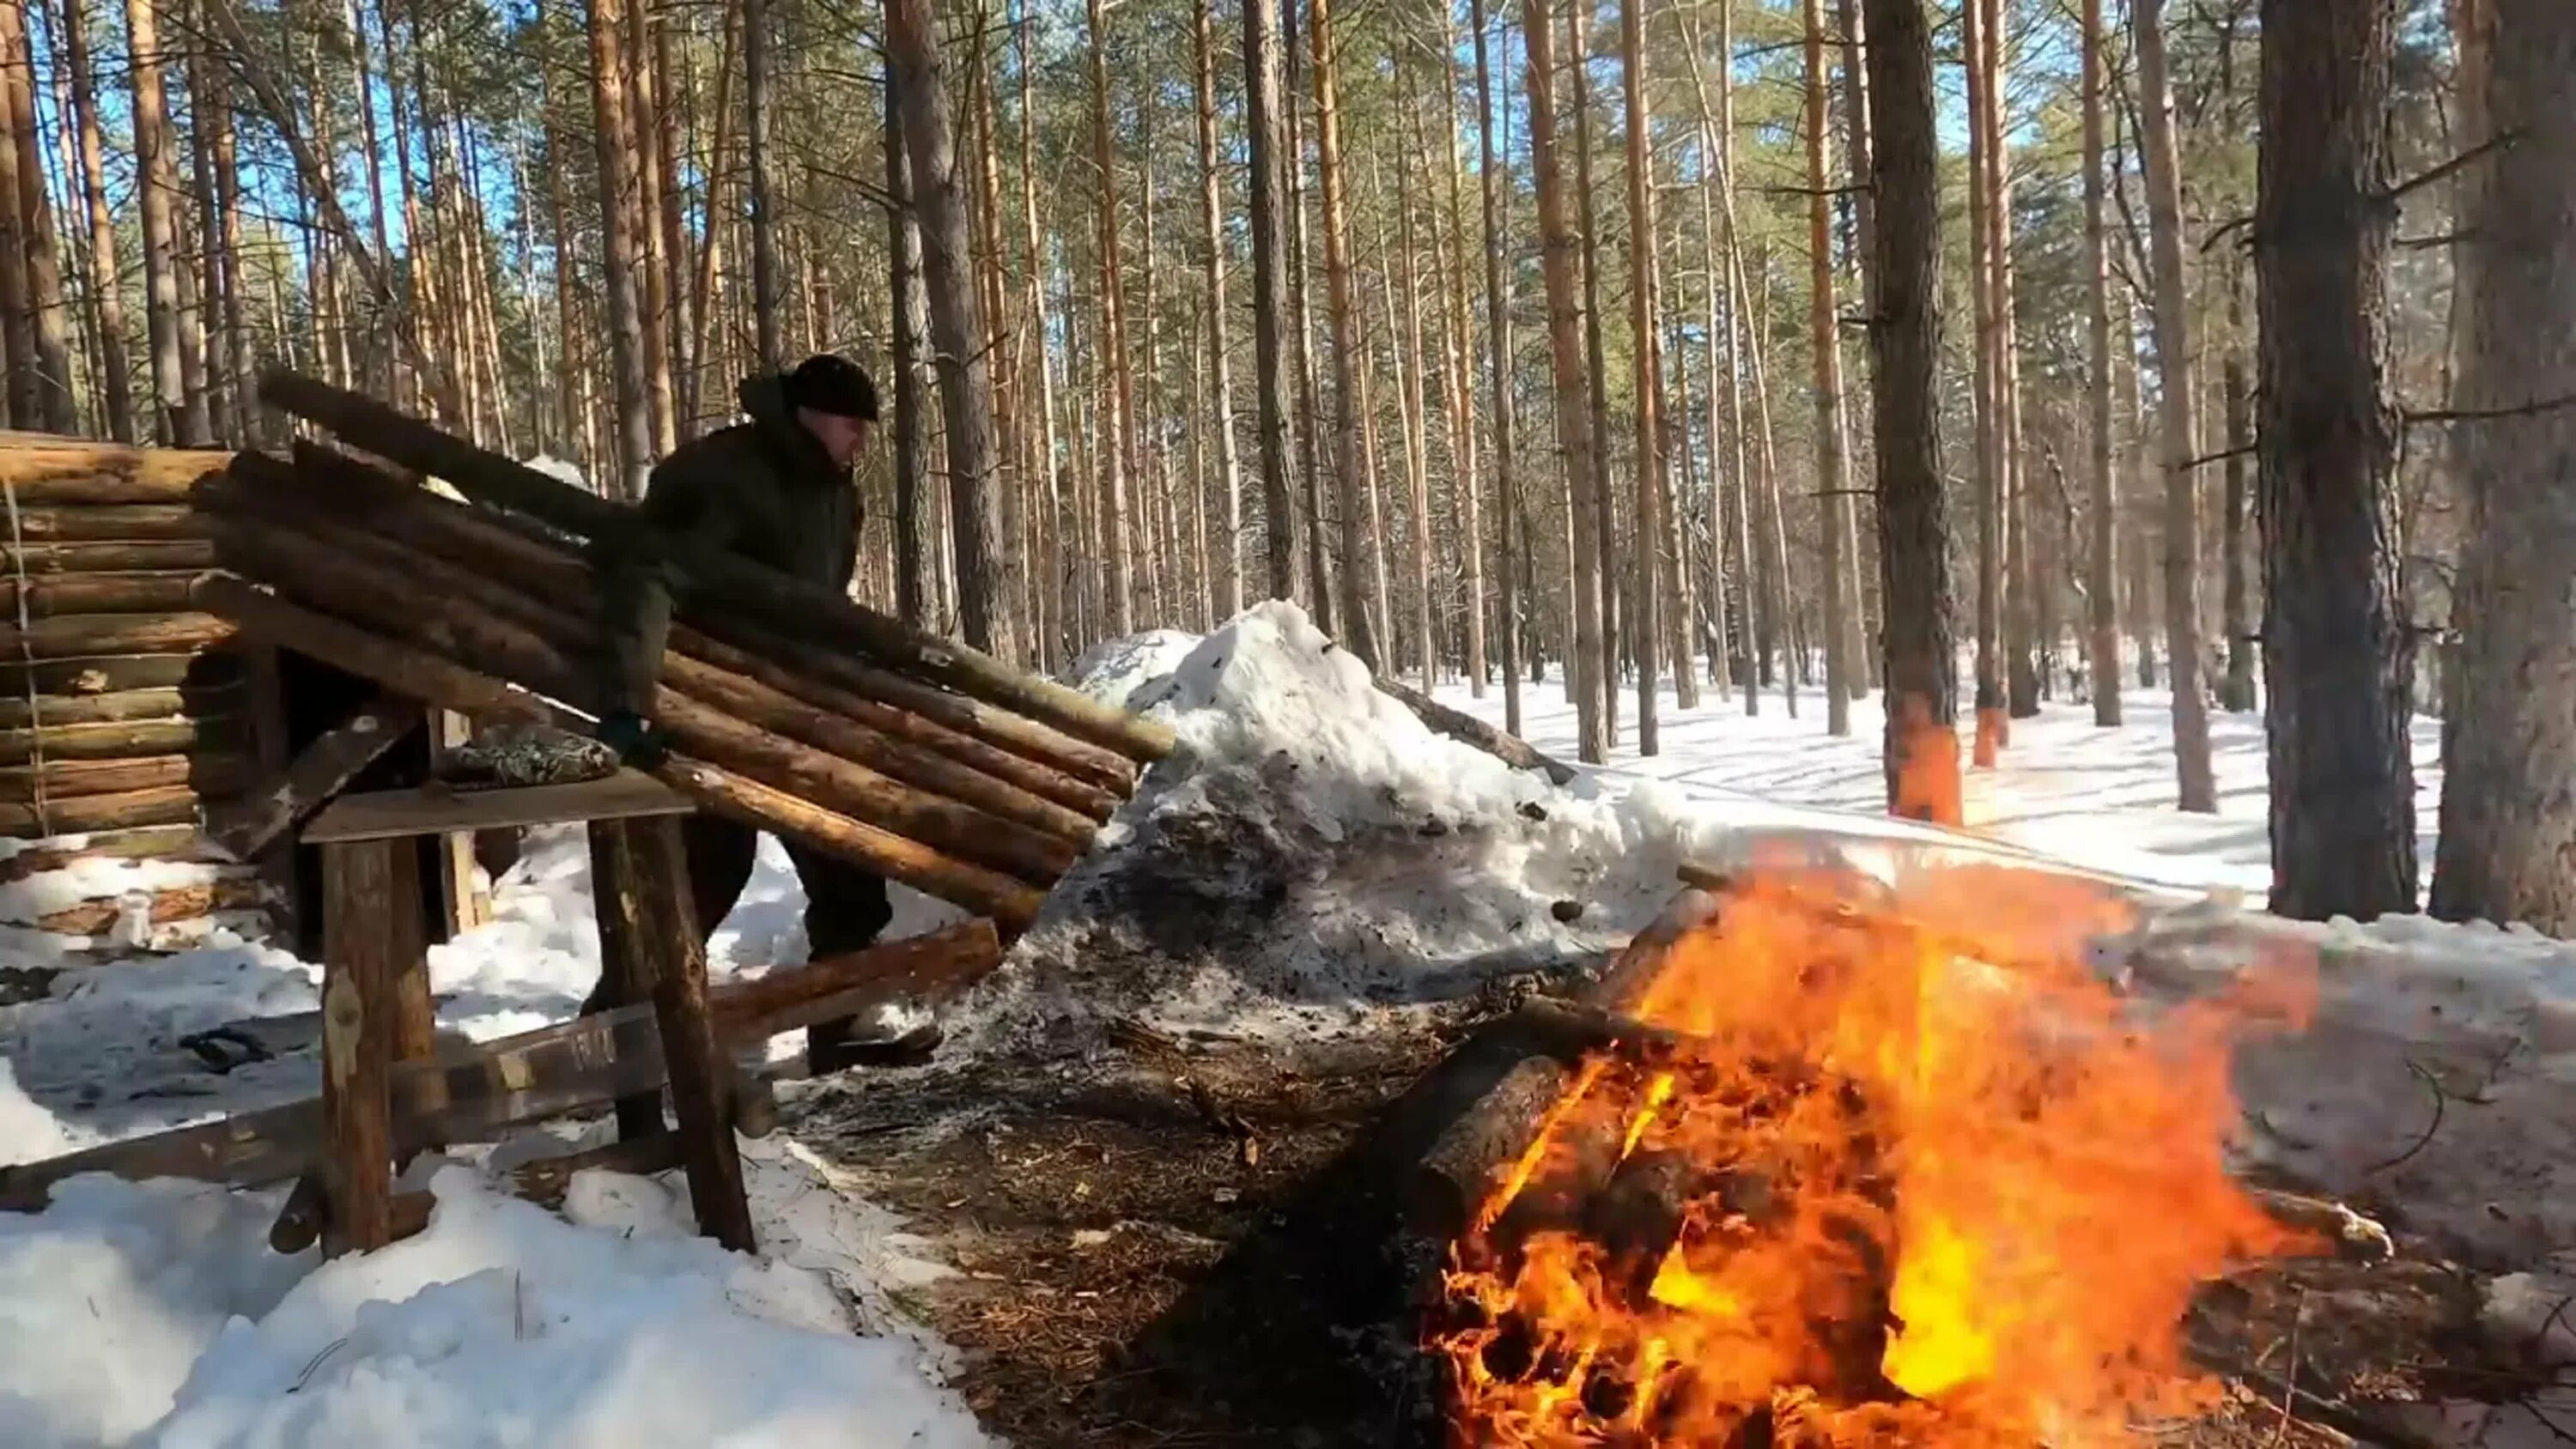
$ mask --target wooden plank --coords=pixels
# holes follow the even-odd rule
[[[300,837],[308,844],[424,836],[452,832],[691,813],[694,807],[687,797],[651,776],[631,769],[605,779],[564,784],[449,792],[432,788],[379,791],[342,796],[313,816]]]
[[[310,743],[283,772],[246,799],[209,813],[207,834],[238,858],[249,859],[305,816],[326,807],[352,779],[408,734],[420,721],[419,707],[382,695]]]
[[[473,832],[453,831],[440,835],[434,848],[440,901],[445,917],[442,939],[452,939],[490,920],[489,893],[478,885]],[[456,711],[442,709],[431,711],[431,768],[435,776],[451,750],[471,739],[471,721]]]
[[[585,1010],[631,1006],[651,1000],[653,959],[648,942],[638,936],[635,924],[649,917],[639,897],[630,837],[621,820],[593,820],[587,827],[596,921],[600,939],[602,970],[600,980]],[[658,1090],[619,1099],[615,1107],[620,1139],[630,1141],[665,1134],[662,1095]]]
[[[624,823],[634,862],[637,894],[621,898],[621,910],[640,906],[651,913],[629,927],[655,946],[653,996],[684,1166],[700,1231],[735,1252],[755,1252],[756,1240],[743,1183],[731,1105],[733,1072],[718,1043],[708,1005],[703,941],[690,899],[684,848],[677,819],[664,817]]]
[[[371,1251],[390,1243],[393,1154],[392,1112],[387,1073],[392,1061],[395,977],[400,968],[383,912],[398,884],[394,862],[400,846],[368,841],[325,847],[322,859],[324,884],[323,1115],[328,1125],[330,1156],[325,1175],[329,1208],[326,1254]]]
[[[183,612],[157,615],[78,614],[36,619],[23,628],[13,623],[0,626],[0,653],[23,660],[55,660],[117,655],[192,652],[229,640],[237,630],[230,621],[212,614]]]

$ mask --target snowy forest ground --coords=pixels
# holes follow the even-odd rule
[[[1291,608],[1264,605],[1208,638],[1155,634],[1097,649],[1075,672],[1085,689],[1168,717],[1184,741],[1064,883],[996,978],[953,1012],[933,1064],[782,1085],[782,1128],[748,1162],[764,1256],[737,1260],[689,1238],[679,1182],[585,1173],[561,1217],[496,1195],[467,1165],[437,1178],[442,1204],[427,1235],[354,1262],[275,1257],[261,1240],[278,1195],[81,1180],[37,1217],[0,1216],[0,1444],[41,1446],[589,1443],[842,1445],[1399,1442],[1336,1431],[1389,1411],[1369,1368],[1406,1359],[1368,1207],[1408,1082],[1510,991],[1566,976],[1655,915],[1685,860],[1721,861],[1759,837],[1817,840],[1900,871],[1957,840],[1882,816],[1875,705],[1831,740],[1812,692],[1798,718],[1711,697],[1689,715],[1664,699],[1662,754],[1637,760],[1631,716],[1614,762],[1563,791],[1428,731]],[[2291,1329],[2332,1393],[2396,1384],[2423,1403],[2409,1431],[2440,1445],[2553,1443],[2554,1435],[2412,1371],[2436,1336],[2501,1337],[2542,1386],[2576,1348],[2551,1306],[2576,1290],[2553,1255],[2576,1241],[2576,950],[2525,932],[2405,921],[2296,927],[2240,911],[2266,884],[2260,719],[2219,719],[2220,815],[2177,815],[2161,698],[2138,690],[2117,733],[2070,704],[2018,723],[2001,767],[1969,776],[1970,826],[2023,851],[2164,886],[2165,917],[2109,950],[2151,990],[2194,993],[2283,948],[2323,966],[2312,1028],[2241,1055],[2245,1173],[2379,1212],[2410,1246],[2398,1278],[2328,1264],[2251,1287],[2237,1317]],[[43,998],[0,1008],[0,1164],[311,1091],[309,1050],[220,1073],[179,1040],[230,1020],[310,1012],[318,971],[281,951],[230,942],[151,961],[70,967]],[[482,1039],[569,1016],[598,969],[584,853],[568,833],[540,840],[496,888],[497,922],[432,954],[443,1027]],[[714,972],[790,968],[804,956],[796,881],[772,846],[711,948]],[[1532,742],[1570,759],[1571,713],[1553,683],[1526,691]],[[899,934],[936,925],[945,909],[899,891]],[[2259,1416],[2218,1442],[2284,1442]],[[1499,721],[1501,696],[1444,698]],[[9,965],[54,948],[18,932]]]

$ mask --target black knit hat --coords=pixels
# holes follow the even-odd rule
[[[791,406],[810,409],[824,414],[872,422],[879,418],[877,391],[866,370],[839,354],[825,353],[809,357],[788,375],[785,386],[786,399]]]

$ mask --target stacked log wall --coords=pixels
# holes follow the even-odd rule
[[[205,817],[253,788],[284,751],[273,655],[239,638],[234,623],[192,606],[191,583],[214,563],[214,544],[193,497],[230,462],[227,453],[138,448],[36,434],[0,434],[0,851],[0,914],[8,923],[153,947],[183,945],[212,925],[263,931],[271,922],[270,897],[250,865],[233,863],[202,834]],[[85,864],[99,860],[132,862],[130,869]]]

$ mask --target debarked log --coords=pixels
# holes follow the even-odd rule
[[[1050,884],[1078,858],[1092,823],[959,766],[939,775],[949,785],[971,777],[987,801],[1004,796],[1082,833],[1079,838],[1048,834],[791,738],[665,685],[656,695],[655,718],[682,749],[963,858],[1009,872],[1028,882]],[[382,570],[369,567],[348,544],[347,529],[306,531],[264,519],[255,524],[224,516],[217,520],[218,541],[229,557],[301,598],[456,659],[475,659],[520,683],[557,698],[586,701],[588,670],[555,638],[529,625],[524,600],[514,620],[482,598],[435,588],[390,588]],[[782,698],[746,680],[718,688],[711,665],[684,669],[679,676],[733,699],[776,705]]]
[[[71,615],[163,613],[188,609],[188,589],[194,570],[184,569],[175,571],[122,573],[20,580],[0,576],[0,619],[15,621],[22,612],[30,619]]]
[[[388,1074],[393,1106],[393,1154],[401,1158],[431,1147],[489,1139],[507,1127],[600,1106],[620,1096],[658,1090],[664,1082],[660,1038],[651,1004],[637,1004],[480,1045],[443,1045],[434,1060],[396,1063]],[[55,1182],[100,1171],[135,1181],[168,1176],[247,1187],[292,1179],[318,1167],[324,1147],[320,1099],[307,1100],[102,1146],[39,1162],[0,1167],[0,1211],[41,1211]],[[738,986],[711,986],[707,1002],[720,1039],[732,1051],[777,1034],[779,1022],[827,1000],[839,1016],[868,1011],[867,999],[905,999],[929,970],[924,957],[938,957],[937,972],[961,990],[1000,963],[1000,945],[988,923],[972,922],[930,936],[827,958],[761,979],[757,997],[735,998]]]
[[[202,538],[10,543],[0,534],[0,570],[12,575],[46,578],[128,572],[195,570],[213,565],[214,551],[211,542]]]
[[[811,585],[719,550],[652,535],[631,507],[587,493],[358,395],[282,371],[270,371],[261,382],[262,398],[400,466],[444,479],[464,495],[495,507],[517,511],[596,544],[664,555],[682,573],[686,595],[757,615],[768,629],[860,649],[896,666],[1003,705],[1146,763],[1169,755],[1176,739],[1166,727],[861,606],[832,590]]]
[[[244,730],[236,718],[179,718],[60,725],[47,721],[31,729],[0,730],[0,766],[23,766],[37,761],[94,760],[124,760],[158,755],[219,750],[240,744]]]
[[[154,788],[51,800],[41,804],[0,802],[0,835],[21,838],[36,838],[153,826],[192,824],[199,819],[203,799],[192,786],[167,786]]]
[[[31,505],[115,505],[183,502],[199,480],[224,468],[231,456],[221,451],[154,448],[78,439],[49,437],[41,440],[12,440],[0,449],[0,491],[22,509]]]
[[[1034,920],[1045,893],[1024,882],[803,800],[682,752],[653,772],[704,808],[805,843],[983,915],[1014,936]],[[542,695],[503,683],[432,651],[297,604],[229,575],[215,573],[201,582],[200,594],[207,607],[235,617],[252,633],[405,695],[480,718],[549,724],[578,731],[588,729],[588,720]]]
[[[711,667],[768,688],[807,711],[845,720],[886,738],[859,748],[882,752],[885,765],[848,750],[867,764],[934,789],[937,782],[903,774],[904,760],[924,752],[981,773],[997,781],[1095,821],[1106,820],[1135,781],[1135,766],[1124,757],[1022,716],[829,652],[802,653],[791,641],[745,631],[738,620],[710,621],[737,643],[707,633],[686,610],[670,632],[665,673]],[[299,445],[295,465],[246,454],[237,477],[206,496],[209,508],[243,512],[312,530],[340,524],[356,533],[333,536],[392,569],[447,580],[450,587],[472,591],[504,616],[562,640],[596,641],[596,626],[575,603],[595,596],[591,567],[560,543],[515,530],[516,521],[403,483],[355,460],[308,443]]]
[[[153,755],[127,759],[81,759],[49,760],[42,765],[0,766],[0,803],[27,804],[40,799],[52,801],[107,794],[183,786],[206,798],[226,798],[245,788],[251,772],[247,760],[224,751],[197,754]]]
[[[32,619],[22,628],[13,621],[0,624],[0,654],[14,661],[83,659],[99,656],[186,653],[224,643],[235,631],[230,621],[205,613],[186,612],[162,614],[72,614]]]

